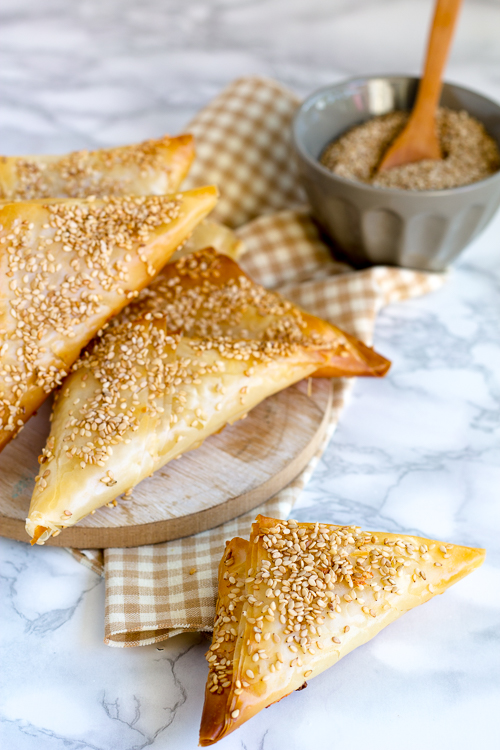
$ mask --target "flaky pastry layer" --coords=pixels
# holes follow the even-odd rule
[[[174,254],[169,262],[174,263],[184,256],[209,248],[212,248],[219,253],[225,255],[236,261],[243,255],[246,249],[244,243],[229,227],[209,219],[206,219],[197,226],[191,235],[182,246]]]

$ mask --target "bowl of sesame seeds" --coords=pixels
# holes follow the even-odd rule
[[[317,221],[338,250],[355,266],[386,264],[432,271],[444,271],[467,245],[486,227],[500,205],[500,106],[481,95],[459,86],[444,83],[437,120],[438,131],[444,159],[401,166],[378,175],[377,168],[383,153],[404,126],[416,95],[419,79],[400,76],[374,76],[351,79],[340,84],[325,87],[311,94],[300,107],[293,124],[293,139],[300,177]]]

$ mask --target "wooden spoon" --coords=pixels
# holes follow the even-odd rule
[[[417,98],[406,126],[386,152],[378,168],[379,172],[391,169],[397,166],[426,159],[439,160],[443,158],[437,134],[436,119],[436,112],[442,88],[442,75],[445,66],[462,0],[436,0],[435,12],[431,29],[423,76],[420,82]]]

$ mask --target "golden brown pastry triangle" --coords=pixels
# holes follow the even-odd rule
[[[285,521],[259,516],[252,527],[250,542],[237,538],[228,542],[219,569],[219,589],[212,645],[207,655],[209,670],[200,734],[200,744],[207,747],[230,733],[261,710],[296,690],[358,646],[375,636],[380,630],[410,609],[441,593],[483,563],[485,551],[407,535],[363,531],[359,528]]]
[[[82,349],[108,319],[117,313],[150,282],[192,230],[212,209],[217,199],[217,191],[214,186],[168,196],[124,197],[101,200],[82,200],[20,201],[0,207],[0,450],[11,439],[54,388],[60,384]]]
[[[92,151],[82,150],[63,155],[48,155],[0,157],[0,200],[8,201],[63,197],[79,198],[130,195],[159,195],[175,192],[186,175],[194,157],[194,138],[187,134],[172,138],[168,136],[132,145]]]
[[[258,340],[280,340],[289,344],[310,336],[328,346],[331,350],[328,362],[313,374],[318,377],[361,376],[384,376],[390,366],[389,361],[364,344],[335,326],[302,310],[276,293],[269,291],[252,281],[235,261],[211,248],[206,248],[166,266],[153,283],[124,311],[123,316],[130,320],[146,312],[168,316],[171,330],[181,330],[189,336],[221,335]]]
[[[262,400],[311,374],[327,356],[315,343],[285,344],[279,341],[246,341],[222,337],[190,338],[171,333],[167,318],[149,316],[108,330],[74,365],[73,372],[64,382],[54,407],[50,436],[40,459],[41,467],[32,499],[26,526],[29,536],[42,544],[51,534],[76,523],[93,510],[111,501],[171,460],[202,443],[205,438],[242,417]]]

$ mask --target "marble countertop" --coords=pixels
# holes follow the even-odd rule
[[[365,528],[414,533],[488,549],[486,565],[442,596],[411,612],[294,695],[262,713],[220,744],[221,750],[300,750],[307,748],[466,748],[494,745],[499,704],[500,478],[500,214],[457,262],[444,289],[426,297],[385,308],[377,322],[375,346],[395,364],[384,381],[359,380],[339,427],[295,513],[300,519],[359,524]],[[176,131],[233,77],[256,73],[275,77],[302,94],[355,73],[386,72],[418,73],[431,7],[430,1],[404,0],[253,0],[79,0],[6,0],[0,14],[0,145],[3,153],[55,152],[127,142]],[[2,605],[0,619],[1,678],[0,739],[5,750],[136,750],[147,747],[172,750],[195,749],[206,674],[204,636],[180,636],[155,648],[115,649],[103,645],[104,582],[60,549],[35,548],[0,538]],[[500,100],[499,6],[495,1],[466,0],[446,78]]]

